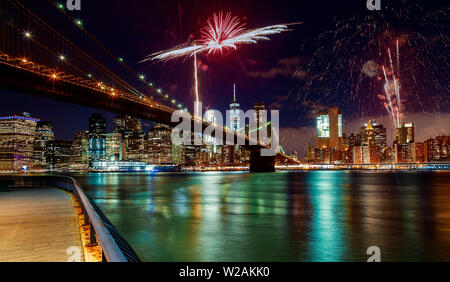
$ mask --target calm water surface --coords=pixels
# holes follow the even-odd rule
[[[382,261],[450,261],[450,172],[386,172],[312,171],[308,172],[281,172],[262,174],[213,172],[203,173],[172,173],[147,175],[139,174],[90,174],[76,175],[77,179],[144,261],[367,261],[366,249],[370,246],[377,246],[382,250]]]

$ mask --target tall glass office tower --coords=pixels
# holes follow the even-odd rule
[[[93,163],[93,162],[104,161],[106,160],[106,121],[99,113],[94,113],[89,119],[89,161],[91,168]]]
[[[239,129],[240,125],[240,105],[236,100],[236,87],[234,83],[233,85],[233,101],[230,105],[230,124],[227,126],[231,129],[235,131],[236,131]]]

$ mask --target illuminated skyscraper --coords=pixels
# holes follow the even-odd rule
[[[130,161],[139,162],[147,162],[148,160],[148,154],[145,150],[146,144],[145,138],[145,134],[142,132],[138,133],[134,133],[125,139],[126,143],[126,160]]]
[[[204,119],[208,122],[211,123],[215,123],[216,121],[215,115],[213,110],[207,110],[204,115]],[[204,137],[204,141],[209,144],[214,143],[215,143],[214,137],[208,135]]]
[[[26,169],[32,166],[33,162],[33,151],[35,136],[35,131],[37,123],[40,119],[32,118],[26,113],[0,117],[0,170],[19,170]]]
[[[47,142],[46,147],[46,168],[49,169],[54,170],[67,169],[69,166],[69,159],[72,142],[63,140],[53,140]]]
[[[414,127],[413,123],[404,123],[397,128],[396,129],[396,134],[394,144],[395,163],[404,163],[413,161],[414,149],[413,142],[414,144]]]
[[[342,112],[336,107],[334,108],[330,108],[326,111],[319,112],[316,114],[317,126],[317,131],[316,146],[319,148],[331,148],[341,152],[343,151],[343,143],[342,120]]]
[[[153,128],[148,132],[147,144],[148,162],[151,164],[172,163],[172,148],[171,135],[172,129],[166,125],[155,123]]]
[[[266,126],[267,118],[267,112],[265,117],[263,113],[266,110],[264,102],[255,102],[254,105],[254,121],[256,122],[257,136],[257,140],[260,141],[261,132],[262,130],[266,130],[267,131],[267,135],[266,135],[269,139],[271,136],[271,126],[269,125]]]
[[[236,97],[236,91],[235,84],[233,84],[233,101],[230,105],[230,123],[227,127],[233,130],[236,131],[240,128],[240,104],[237,102]]]
[[[364,124],[364,125],[361,129],[361,145],[364,146],[378,146],[382,148],[386,147],[386,129],[383,125],[379,124],[372,120],[371,119],[368,123]]]
[[[89,131],[77,131],[72,142],[71,147],[69,159],[69,167],[75,169],[84,169],[88,168],[89,164]]]
[[[136,118],[126,115],[118,115],[117,117],[113,119],[113,132],[115,133],[119,133],[121,134],[123,139],[133,134],[134,133],[142,133],[142,128],[140,119]]]
[[[204,135],[205,146],[206,144],[206,149],[208,153],[210,159],[214,157],[212,156],[217,153],[217,142],[215,138],[215,137],[207,135],[205,137]],[[207,110],[204,115],[204,119],[208,122],[213,123],[217,123],[216,118],[213,110]]]
[[[425,141],[424,144],[424,150],[425,160],[426,162],[443,161],[449,161],[450,159],[450,136],[442,135],[440,136],[436,136],[435,138],[431,138]]]
[[[100,114],[96,113],[89,118],[89,161],[91,168],[93,163],[93,162],[104,161],[106,160],[106,121]]]
[[[120,133],[116,132],[117,133],[107,133],[106,136],[106,160],[109,161],[119,161],[123,159],[123,146],[122,137]]]
[[[395,142],[398,144],[404,144],[413,143],[414,141],[414,124],[412,123],[403,123],[401,126],[396,129],[396,138]]]
[[[46,168],[46,143],[49,141],[54,140],[54,134],[51,122],[39,121],[36,126],[34,143],[33,162],[33,167],[38,168]]]

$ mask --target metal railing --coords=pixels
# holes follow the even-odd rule
[[[139,258],[132,248],[89,196],[86,195],[76,180],[68,176],[0,176],[0,186],[17,187],[52,187],[59,188],[72,193],[76,196],[84,215],[84,223],[89,224],[90,234],[89,243],[92,245],[99,245],[102,252],[102,261],[111,262],[140,262]]]

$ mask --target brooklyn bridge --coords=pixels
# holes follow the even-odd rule
[[[83,26],[83,22],[72,17],[65,11],[65,6],[52,1],[28,1],[6,0],[0,2],[0,77],[0,88],[103,110],[120,113],[173,126],[177,126],[171,119],[173,113],[178,110],[185,111],[193,124],[200,123],[203,130],[212,124],[189,113],[186,106],[172,98],[170,94],[153,84],[150,79],[138,73],[126,63],[123,57],[118,56],[105,46]],[[250,151],[250,170],[255,172],[260,171],[274,171],[275,163],[284,164],[297,164],[298,162],[277,149],[277,155],[272,157],[260,156],[261,148],[268,148],[257,140],[253,140],[247,135],[213,124],[215,130],[223,132],[224,136],[232,134],[234,139],[243,138]],[[48,9],[60,10],[54,13],[48,13]]]

